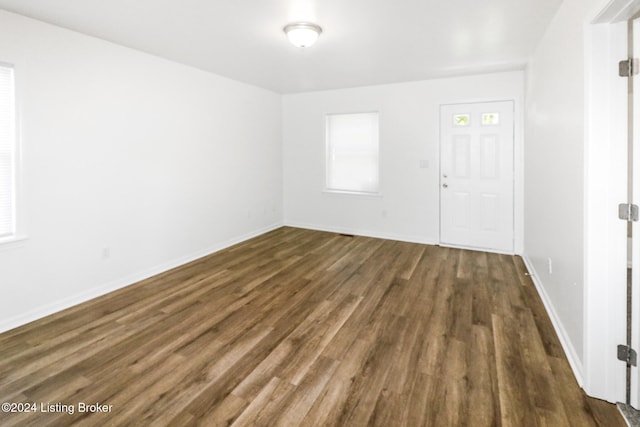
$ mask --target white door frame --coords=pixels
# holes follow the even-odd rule
[[[627,19],[640,9],[640,0],[611,1],[603,8],[593,11],[594,21],[585,25],[585,122],[584,275],[585,280],[584,297],[584,337],[583,388],[589,395],[612,402],[625,402],[625,363],[616,360],[616,345],[626,343],[626,222],[617,219],[617,204],[626,202],[627,160],[627,80],[618,76],[617,62],[626,58]]]
[[[439,220],[440,224],[439,231],[439,240],[441,245],[481,250],[493,252],[513,254],[515,250],[515,224],[514,217],[515,195],[515,125],[516,121],[515,112],[515,102],[511,100],[501,101],[478,102],[470,103],[440,104],[439,110],[440,118],[440,136],[439,140],[440,162]],[[452,130],[445,125],[451,121],[442,116],[445,110],[476,114],[476,108],[482,108],[482,111],[497,111],[511,118],[506,125],[512,125],[507,129],[504,123],[500,123],[500,134],[506,138],[506,131],[509,135],[507,147],[503,142],[499,144],[501,159],[505,150],[509,150],[509,175],[508,184],[510,188],[508,195],[510,201],[507,214],[511,224],[509,231],[509,248],[502,247],[476,246],[478,242],[454,243],[449,239],[445,242],[443,236],[443,226],[447,220],[447,216],[443,216],[443,198],[450,189],[443,192],[443,188],[449,180],[455,181],[455,177],[445,178],[445,174],[454,174],[451,163],[443,170],[443,148],[450,144],[449,138]],[[469,128],[462,127],[457,129],[456,134],[470,132],[469,129],[483,130],[485,134],[490,128],[483,128],[474,123],[472,118]],[[505,172],[502,160],[499,165],[500,171]],[[475,157],[471,155],[469,162]],[[450,236],[454,241],[458,238]],[[508,112],[504,109],[509,105]],[[474,151],[470,145],[469,150]],[[449,127],[454,126],[450,122]],[[451,232],[456,236],[456,232]],[[501,195],[507,196],[502,192]]]
[[[523,124],[524,122],[523,97],[502,97],[498,96],[494,98],[465,98],[448,100],[439,104],[438,111],[439,116],[442,105],[461,104],[486,103],[509,101],[514,102],[514,157],[513,161],[514,167],[513,177],[514,181],[514,195],[513,199],[514,207],[514,245],[513,254],[518,255],[523,255],[524,211],[524,130]],[[439,131],[437,148],[438,147],[437,157],[438,161],[438,177],[442,176],[441,163],[441,131]],[[438,244],[441,244],[440,237],[440,224],[438,224]],[[438,195],[438,212],[440,213],[440,198]],[[440,123],[440,115],[437,122]],[[438,194],[440,190],[438,187]]]

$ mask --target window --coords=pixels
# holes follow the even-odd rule
[[[484,125],[498,125],[499,123],[499,113],[483,113],[481,117],[482,117],[481,121],[483,126]]]
[[[0,63],[0,241],[15,237],[15,166],[16,162],[15,109],[14,68]]]
[[[326,116],[326,186],[329,191],[375,194],[379,192],[379,119],[377,111],[370,113],[332,114]]]
[[[470,114],[457,114],[453,116],[453,122],[454,126],[469,126],[470,122]]]

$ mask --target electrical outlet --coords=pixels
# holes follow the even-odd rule
[[[549,274],[553,274],[553,263],[551,258],[549,256],[548,261],[548,272]]]
[[[109,247],[106,247],[102,248],[102,259],[105,260],[109,259],[110,257],[110,249]]]

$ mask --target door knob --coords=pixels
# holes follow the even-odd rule
[[[442,186],[442,187],[447,188],[448,188],[448,184],[447,183],[443,183]]]

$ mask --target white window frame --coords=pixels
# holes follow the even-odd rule
[[[381,197],[381,175],[380,134],[381,122],[379,110],[367,110],[363,111],[358,111],[325,113],[324,117],[325,133],[325,151],[324,162],[325,166],[324,171],[324,192],[332,194],[341,194],[358,196]],[[329,158],[330,154],[331,143],[329,139],[330,134],[329,129],[329,118],[333,116],[341,116],[358,115],[361,114],[376,114],[378,122],[376,147],[377,151],[377,165],[376,169],[378,185],[376,191],[368,191],[349,189],[332,188],[329,184],[330,178],[330,162]]]
[[[0,249],[5,249],[10,247],[17,242],[21,242],[27,239],[24,221],[22,220],[23,216],[23,210],[22,205],[23,201],[21,169],[22,169],[22,155],[21,151],[19,118],[20,114],[19,101],[19,81],[17,69],[18,67],[14,64],[0,61],[0,67],[13,69],[13,109],[12,162],[11,166],[12,184],[12,193],[13,225],[11,234],[0,237]]]

